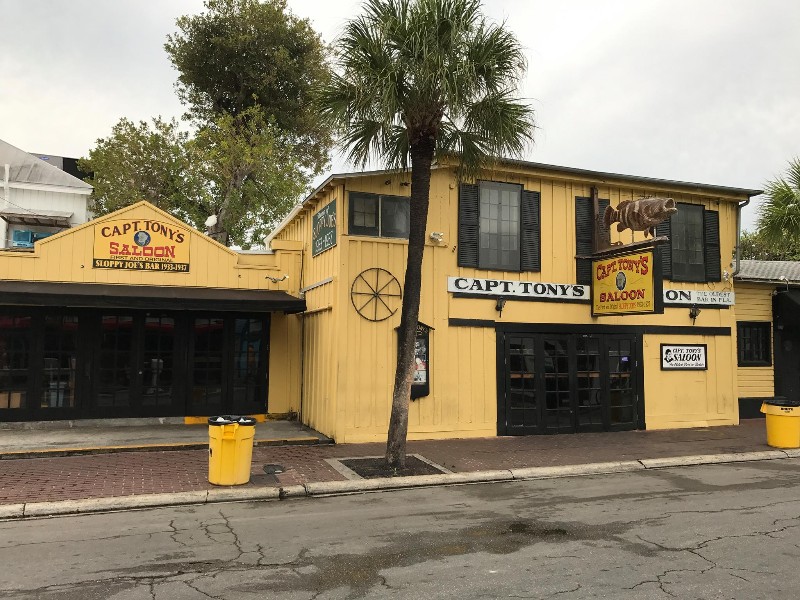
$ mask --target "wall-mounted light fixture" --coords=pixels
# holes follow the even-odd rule
[[[429,235],[430,240],[434,242],[435,243],[442,243],[444,239],[444,233],[442,232],[432,231]]]
[[[694,326],[694,324],[701,311],[701,309],[696,305],[692,305],[690,309],[689,310],[689,315],[692,322]]]
[[[499,312],[501,318],[502,316],[502,312],[507,300],[506,298],[501,296],[497,298],[496,303],[495,309]]]

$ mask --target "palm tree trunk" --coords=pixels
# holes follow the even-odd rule
[[[424,140],[411,146],[411,189],[410,222],[407,264],[404,282],[405,289],[402,302],[401,319],[398,331],[399,344],[386,453],[386,460],[389,468],[401,468],[405,466],[408,418],[411,384],[415,367],[414,352],[419,313],[422,267],[429,203],[431,168],[433,158],[434,140]]]

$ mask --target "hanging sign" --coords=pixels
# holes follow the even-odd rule
[[[707,344],[702,344],[688,345],[684,344],[661,344],[661,370],[707,370]]]
[[[97,223],[94,228],[93,268],[158,271],[189,273],[190,231],[174,224],[144,219],[122,219]]]
[[[624,254],[592,261],[592,288],[592,316],[663,313],[661,278],[654,275],[654,254],[652,250]]]
[[[315,256],[336,245],[336,201],[335,199],[313,215],[312,226],[312,256]]]

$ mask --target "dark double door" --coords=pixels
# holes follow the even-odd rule
[[[269,315],[208,314],[188,312],[67,310],[15,309],[14,313],[0,317],[0,348],[14,348],[13,356],[3,352],[3,361],[14,367],[13,376],[0,376],[0,409],[9,408],[1,413],[8,420],[200,415],[235,413],[253,414],[267,412],[269,341]],[[0,369],[0,375],[12,374],[12,369]]]
[[[224,413],[266,413],[269,316],[257,318],[218,315],[147,313],[133,314],[99,315],[90,321],[84,372],[90,374],[85,386],[89,414],[94,417],[176,415],[208,415]]]
[[[498,411],[498,435],[515,435],[569,433],[622,430],[644,428],[641,376],[640,338],[635,335],[597,334],[504,333],[500,335],[498,352],[501,364]]]

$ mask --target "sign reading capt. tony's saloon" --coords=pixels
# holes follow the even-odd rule
[[[663,312],[663,305],[661,279],[656,273],[653,250],[641,251],[592,260],[592,312],[593,316],[632,314],[651,314]]]
[[[188,273],[190,264],[189,256],[190,236],[188,229],[169,223],[144,219],[125,219],[98,223],[94,228],[94,243],[93,268],[160,271]]]

